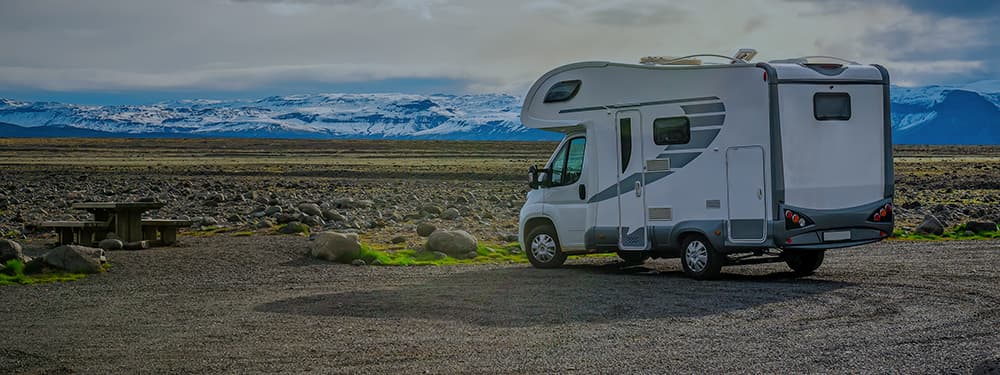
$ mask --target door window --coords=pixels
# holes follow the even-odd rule
[[[585,151],[585,138],[579,137],[570,140],[558,151],[550,166],[551,172],[550,187],[570,185],[578,181],[582,173]]]
[[[629,164],[632,150],[631,139],[632,139],[631,132],[631,118],[622,118],[619,120],[620,132],[621,170],[623,174]]]

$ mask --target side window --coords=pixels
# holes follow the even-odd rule
[[[584,161],[586,140],[583,138],[575,138],[570,141],[567,155],[566,170],[564,176],[564,181],[563,185],[569,185],[578,181],[581,178]]]
[[[622,118],[619,120],[620,132],[619,130],[620,135],[621,165],[621,170],[623,174],[629,164],[632,150],[631,139],[632,139],[631,132],[631,118]]]
[[[690,143],[690,124],[687,117],[672,117],[670,118],[662,118],[654,120],[653,125],[654,144],[659,145],[682,144]]]
[[[578,181],[582,173],[585,151],[585,137],[570,139],[558,152],[550,165],[551,171],[551,176],[550,187],[569,185]]]
[[[563,178],[565,170],[566,150],[569,145],[568,143],[559,150],[557,155],[553,160],[551,166],[551,186],[557,186],[562,185]]]

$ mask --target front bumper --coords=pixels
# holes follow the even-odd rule
[[[781,205],[781,212],[787,209],[803,214],[812,220],[814,224],[801,228],[786,229],[784,219],[772,221],[772,226],[775,244],[780,248],[789,249],[825,249],[849,247],[880,241],[892,234],[894,227],[894,222],[873,222],[868,220],[870,215],[884,205],[892,202],[891,197],[874,202],[852,208],[829,210],[820,210]]]

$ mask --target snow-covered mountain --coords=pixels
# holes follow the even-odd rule
[[[502,94],[463,95],[355,94],[313,94],[263,98],[258,100],[183,100],[150,105],[90,106],[45,102],[22,102],[0,98],[0,136],[185,137],[351,138],[412,139],[521,140],[551,140],[560,138],[558,134],[523,128],[519,120],[521,98]],[[900,144],[1000,144],[1000,79],[959,86],[891,87],[894,142]]]
[[[56,136],[68,126],[100,132],[109,136],[218,137],[335,138],[510,140],[559,139],[557,134],[529,129],[521,126],[519,119],[521,99],[510,95],[490,94],[456,96],[446,95],[370,94],[316,94],[264,98],[257,100],[183,100],[150,105],[88,106],[46,102],[20,102],[0,98],[0,122],[33,129],[32,134],[37,134],[40,127],[50,128]],[[8,127],[7,133],[16,133],[16,127]]]
[[[978,82],[962,86],[934,86],[907,88],[901,87],[893,87],[890,93],[892,105],[893,141],[899,144],[1000,144],[1000,80]]]

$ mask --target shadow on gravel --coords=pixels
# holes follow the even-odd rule
[[[603,265],[571,265],[557,270],[541,270],[529,268],[508,268],[455,274],[419,284],[384,290],[361,290],[293,298],[257,305],[255,311],[300,315],[375,318],[400,318],[457,321],[486,326],[514,327],[574,323],[598,323],[624,320],[707,316],[817,295],[853,285],[844,282],[807,279],[789,279],[786,274],[756,275],[725,274],[721,281],[699,281],[688,279],[680,272],[663,272],[644,267],[624,267],[620,264]]]

